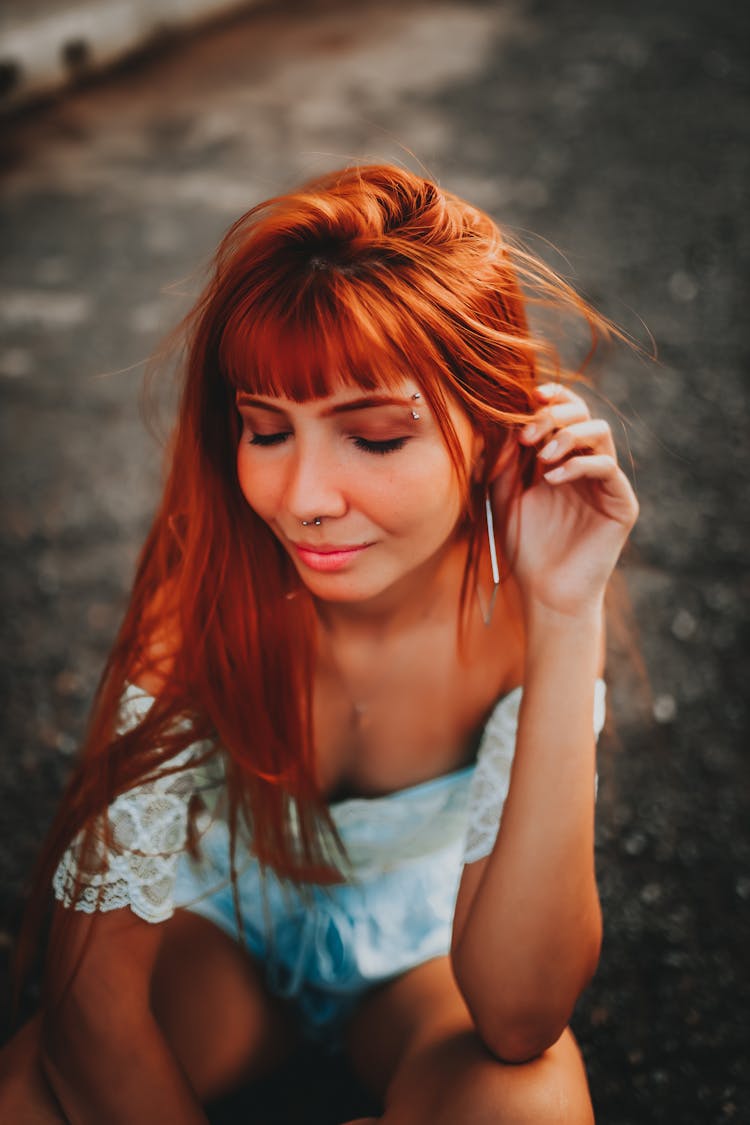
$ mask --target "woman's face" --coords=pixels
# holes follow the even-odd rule
[[[237,405],[244,424],[237,457],[239,484],[248,503],[267,524],[287,550],[307,588],[317,597],[334,602],[365,602],[378,597],[404,579],[422,577],[422,569],[450,541],[463,507],[456,471],[438,425],[414,381],[406,379],[400,387],[369,393],[345,384],[327,397],[298,403],[288,399],[237,393]],[[480,452],[480,444],[463,412],[454,405],[449,411],[469,470]]]

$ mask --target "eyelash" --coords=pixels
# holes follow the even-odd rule
[[[357,448],[368,453],[383,456],[402,448],[410,438],[405,436],[379,441],[374,441],[359,437],[353,437],[352,441]],[[249,444],[261,447],[269,447],[282,444],[290,434],[283,432],[271,434],[254,434],[249,440]]]
[[[357,448],[369,453],[384,455],[401,449],[407,443],[408,437],[401,437],[380,441],[373,441],[360,437],[356,437],[352,439]]]
[[[271,434],[253,434],[249,440],[249,444],[266,447],[280,444],[286,440],[288,434],[282,432]]]

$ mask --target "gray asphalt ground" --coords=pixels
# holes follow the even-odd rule
[[[520,231],[537,232],[531,243],[648,349],[656,340],[657,362],[618,348],[598,362],[600,384],[637,480],[643,512],[624,571],[649,684],[641,682],[622,642],[614,643],[610,666],[612,724],[601,744],[597,861],[607,928],[600,970],[577,1008],[574,1025],[588,1063],[598,1120],[606,1125],[749,1122],[750,1076],[747,1058],[750,879],[746,750],[748,679],[748,409],[741,364],[747,355],[748,218],[740,205],[747,187],[747,6],[703,0],[664,0],[660,3],[406,0],[280,2],[174,46],[4,126],[0,380],[2,399],[2,729],[0,793],[0,943],[7,954],[33,856],[68,770],[158,490],[160,451],[138,414],[142,361],[196,290],[200,268],[228,223],[251,204],[311,174],[356,158],[420,161],[443,182]],[[215,1107],[212,1120],[331,1124],[367,1110],[367,1100],[341,1068],[316,1058],[299,1060],[280,1084]]]

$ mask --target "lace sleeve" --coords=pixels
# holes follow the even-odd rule
[[[118,796],[96,823],[95,842],[85,868],[80,860],[84,833],[79,833],[62,856],[53,878],[54,896],[66,906],[89,913],[129,906],[135,914],[149,922],[160,922],[171,916],[174,909],[172,898],[178,860],[187,840],[189,803],[194,793],[215,789],[218,778],[209,778],[205,767],[190,767],[190,761],[205,750],[205,744],[195,743],[176,755],[171,764],[185,769],[139,785]],[[130,684],[122,698],[118,728],[120,733],[133,727],[152,704],[153,698]]]
[[[502,699],[491,716],[484,731],[477,758],[477,764],[470,789],[468,805],[468,824],[463,863],[470,863],[487,856],[494,846],[510,781],[511,769],[515,748],[519,710],[523,691],[519,688]],[[606,691],[604,681],[598,679],[595,686],[594,733],[598,736],[604,724]]]

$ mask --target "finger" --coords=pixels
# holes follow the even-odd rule
[[[540,459],[551,464],[561,460],[576,451],[589,451],[593,453],[604,453],[616,459],[616,452],[609,424],[603,419],[597,418],[574,424],[558,430],[553,437],[537,454]]]
[[[544,480],[555,486],[584,481],[598,482],[602,504],[601,510],[611,519],[613,519],[630,529],[638,517],[639,505],[631,484],[614,459],[604,455],[583,455],[572,458],[544,474]]]
[[[523,427],[519,434],[519,439],[525,444],[534,444],[542,440],[554,430],[590,419],[589,409],[581,398],[574,396],[571,400],[543,408]]]
[[[547,383],[534,388],[535,393],[539,400],[546,404],[560,403],[574,401],[582,403],[584,400],[571,387],[558,383]]]
[[[610,480],[619,475],[626,484],[628,479],[622,474],[616,461],[612,456],[605,454],[581,454],[570,458],[562,464],[544,473],[544,479],[554,484],[584,479]]]
[[[557,382],[548,382],[534,387],[534,393],[541,399],[546,401],[563,400],[568,394],[572,393],[569,387]]]

